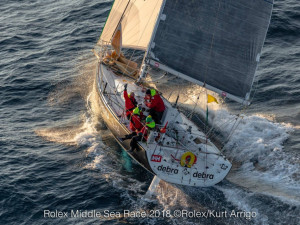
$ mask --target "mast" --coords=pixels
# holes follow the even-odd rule
[[[141,79],[145,78],[146,74],[145,75],[148,61],[147,63],[147,57],[156,33],[159,23],[161,20],[165,20],[166,16],[162,16],[162,14],[166,1],[167,0],[163,0],[163,2],[156,20],[154,28],[148,45],[144,55],[141,68],[139,77],[137,81],[138,82],[140,82]]]

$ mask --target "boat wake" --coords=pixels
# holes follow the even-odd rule
[[[85,145],[91,143],[94,139],[94,134],[93,136],[94,128],[86,115],[87,114],[83,114],[78,118],[73,118],[69,121],[59,122],[59,124],[52,127],[48,128],[37,129],[35,132],[40,136],[44,138],[49,141],[71,145],[80,145],[78,146]]]
[[[299,177],[296,176],[300,173],[299,159],[295,154],[284,148],[284,143],[288,140],[290,134],[294,129],[290,124],[278,123],[272,121],[260,115],[254,115],[252,116],[246,116],[241,120],[234,133],[231,137],[229,141],[225,146],[225,154],[238,164],[232,171],[227,178],[234,183],[239,184],[252,190],[260,192],[269,195],[278,197],[283,200],[291,201],[292,199],[300,204],[299,183]],[[220,112],[215,119],[221,122],[224,117],[224,112]],[[231,128],[230,125],[221,129],[222,133],[228,134]]]
[[[75,74],[77,74],[70,83],[68,80],[57,78],[57,83],[54,88],[50,93],[48,97],[48,105],[53,108],[57,116],[53,116],[56,122],[53,123],[49,126],[42,128],[35,129],[35,133],[49,141],[72,145],[80,145],[90,144],[95,138],[96,129],[95,125],[103,122],[98,120],[97,116],[91,116],[90,112],[80,109],[81,104],[84,108],[85,100],[90,98],[90,93],[93,83],[93,76],[96,66],[96,61],[91,61],[89,53],[88,55],[84,55],[78,60],[84,62],[78,65],[80,66],[76,70]],[[61,114],[66,115],[63,119]]]

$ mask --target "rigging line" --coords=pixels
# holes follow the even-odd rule
[[[239,120],[235,128],[236,129],[232,129],[232,133],[230,134],[228,138],[225,142],[228,142],[231,137],[240,123],[242,121],[240,120]],[[225,148],[225,143],[223,147],[221,150],[221,152],[224,152]]]
[[[152,10],[151,16],[149,18],[147,23],[142,32],[143,34],[145,32],[146,28],[150,21],[150,19],[151,19],[154,12],[154,10]],[[136,29],[134,28],[138,25],[134,24],[136,25],[134,26],[130,29],[126,31],[129,33],[132,33],[130,31],[134,29]],[[142,36],[141,35],[138,42],[139,44]],[[156,6],[154,8],[158,5],[159,0],[157,0]],[[135,35],[131,35],[131,37],[133,36]],[[137,33],[139,33],[138,31]]]
[[[145,27],[144,28],[143,32],[141,33],[144,33],[146,29],[146,28],[148,25],[150,21],[150,17],[151,19],[152,18],[154,11],[153,9],[151,16],[151,17],[150,16]],[[159,2],[159,0],[157,0],[155,7],[157,7],[157,6]],[[147,49],[145,52],[145,56],[147,53]],[[141,36],[138,42],[139,43],[141,39]],[[157,15],[157,16],[158,17],[160,14]],[[148,45],[150,44],[149,42]]]
[[[114,1],[112,6],[110,10],[107,18],[105,22],[104,26],[102,30],[99,38],[96,44],[97,46],[101,40],[102,43],[104,41],[100,39],[102,38],[101,37],[106,26],[107,22],[109,18],[109,17],[113,18],[117,11],[115,10],[116,11],[112,11],[112,10],[114,6],[115,1]],[[120,0],[118,6],[116,6],[116,8],[120,8],[119,7],[121,3],[121,2]]]
[[[254,92],[252,96],[251,100],[248,101],[253,102],[253,100],[255,96],[258,89],[259,78],[258,80],[257,78],[256,84],[252,85],[256,88],[254,88]],[[247,110],[249,108],[251,104],[247,106]]]
[[[215,126],[214,128],[213,126],[208,133],[208,136],[209,134],[211,138],[214,137],[220,136],[218,135],[214,132],[212,132],[216,130]],[[231,120],[229,120],[225,122],[219,126],[218,125],[218,129],[220,129],[224,127],[225,127],[226,124],[228,124],[233,121],[236,121],[236,118],[235,118]]]
[[[165,98],[169,101],[174,91],[173,89],[170,93],[168,98]]]
[[[228,142],[231,137],[237,128],[240,123],[244,118],[244,116],[241,116],[243,113],[244,112],[250,107],[246,105],[240,110],[240,112],[237,117],[235,122],[231,130],[228,137],[225,141],[226,142]],[[234,125],[236,124],[237,122],[237,125]],[[239,119],[240,118],[242,119]]]
[[[148,55],[151,50],[151,46],[153,42],[156,35],[157,30],[161,19],[161,16],[163,12],[166,2],[166,0],[162,0],[162,4],[157,15],[155,19],[154,28],[153,28],[151,36],[149,42],[147,43],[147,47],[144,55],[142,65],[145,64],[145,66],[143,67],[141,67],[139,77],[137,81],[140,82],[141,79],[145,78],[146,68],[148,71],[149,67],[148,68],[147,64],[150,64],[149,61]],[[158,0],[156,4],[158,4],[159,1]]]
[[[163,78],[168,74],[166,73],[165,72],[162,76],[154,80],[146,82],[149,83],[153,83]]]
[[[202,125],[204,128],[205,124],[202,119],[201,119],[196,115],[194,115],[195,118],[199,120],[199,121]]]
[[[227,138],[226,139],[226,140],[220,142],[224,143],[222,144],[225,145],[225,143],[229,140],[232,135],[232,133],[234,132],[233,128],[234,130],[234,127],[236,130],[237,126],[235,128],[236,121],[237,123],[237,119],[240,117],[236,117],[238,118],[234,118],[235,121],[231,129]],[[219,140],[222,134],[221,132],[218,134],[217,135],[214,131],[211,136],[209,136],[210,139],[214,138],[218,140]],[[230,120],[228,121],[221,125],[223,126],[228,122],[228,123],[232,121],[233,120]]]
[[[152,13],[147,22],[146,25],[143,30],[142,33],[143,34],[148,26],[149,23],[151,18],[152,18],[154,11],[153,9]],[[129,59],[131,61],[133,56],[136,51],[136,50],[135,48]],[[142,36],[141,34],[137,43],[138,44],[140,43]],[[128,68],[129,62],[129,60],[127,64],[126,63],[126,68]],[[157,6],[159,2],[159,0],[157,0],[156,5]],[[129,9],[129,13],[130,11],[132,7]],[[131,5],[134,5],[135,1],[134,3]],[[125,72],[124,70],[123,74],[124,76],[124,72]],[[145,53],[146,55],[146,52]]]
[[[129,4],[131,1],[132,0],[129,0],[120,18],[116,27],[110,40],[110,44],[119,26],[123,19],[125,13],[127,9]]]
[[[223,145],[227,144],[225,143],[228,142],[231,137],[232,136],[234,132],[237,128],[241,120],[240,119],[237,125],[236,124],[237,122],[240,117],[239,116],[233,119],[235,120],[235,121],[233,125],[230,130],[228,137],[225,139],[227,140],[221,141],[223,144]],[[213,135],[209,138],[214,138],[219,139],[219,137],[220,137],[222,133],[218,134],[218,135],[214,133],[214,135]],[[223,124],[222,125],[222,126],[226,124],[228,122],[228,123],[232,121],[230,120],[226,122]]]
[[[205,138],[205,150],[207,153],[208,134],[207,136],[208,117],[208,110],[207,95],[207,89],[205,89],[206,97],[206,118],[204,130]],[[207,155],[205,155],[205,173],[207,173]],[[203,86],[204,88],[205,86],[205,81]]]
[[[205,121],[204,134],[205,132],[206,139],[207,141],[207,134],[208,120],[208,111],[209,113],[208,108],[207,98],[208,92],[207,94],[207,89],[205,89],[206,99],[206,114],[205,119],[206,117]]]
[[[232,128],[231,131],[231,132],[227,140],[225,141],[228,141],[235,131],[241,120],[238,119],[241,117],[237,117],[235,123],[234,123]]]
[[[229,119],[219,126],[219,128],[220,128],[226,124],[226,123],[230,123],[233,120],[237,121],[237,119],[241,117],[240,115],[244,112],[242,111],[247,111],[245,110],[249,107],[248,106],[244,106],[242,110],[241,109],[238,115],[237,113],[237,117],[232,119],[232,120]],[[233,136],[231,135],[230,134],[232,132],[233,126],[230,132],[229,131],[229,135],[227,139],[225,140],[227,141],[223,141],[224,143],[228,141],[229,140],[229,136]],[[221,134],[216,135],[216,134],[213,135],[209,137],[214,138],[212,137],[217,138],[221,136]],[[216,128],[212,128],[211,131],[211,133],[213,129],[217,129]],[[243,115],[242,118],[243,120]],[[236,127],[235,130],[237,127],[236,125]]]
[[[202,88],[201,86],[200,91],[197,98],[196,102],[195,102],[191,99],[195,104],[193,109],[188,118],[191,120],[193,116],[199,101],[202,91],[201,91],[203,87]]]
[[[211,139],[215,137],[217,137],[221,134],[218,135],[214,134],[216,133],[212,131],[216,130],[216,127],[213,126],[215,126],[214,121],[213,119],[210,130],[207,132],[207,134],[210,140]],[[229,121],[226,121],[219,126],[218,125],[219,130],[222,126],[225,126],[225,124],[230,122],[232,120],[227,120]],[[222,105],[221,108],[222,110]]]
[[[241,106],[243,107],[240,111],[236,118],[234,118],[235,122],[231,129],[227,138],[224,142],[223,140],[222,142],[224,146],[223,148],[225,147],[226,141],[227,143],[237,128],[241,121],[244,117],[239,115],[243,114],[249,107],[249,105],[243,105],[245,106]],[[221,135],[221,132],[220,134],[214,134],[210,136],[210,138],[214,138],[218,139]],[[227,123],[231,122],[233,120],[229,120],[225,122],[219,127],[221,127],[223,126]],[[208,134],[213,132],[212,131],[216,129],[217,128],[212,128],[208,133]],[[238,122],[238,124],[237,121],[240,117],[241,118]],[[237,125],[235,124],[237,123]]]
[[[235,120],[239,117],[239,113],[237,116],[237,118],[230,119],[219,125],[218,128],[219,129],[226,125],[226,124],[231,122],[231,121]],[[214,127],[213,124],[209,132],[207,133],[212,133],[213,130],[216,130],[216,127]]]
[[[226,139],[226,140],[220,142],[222,142],[224,146],[223,145],[222,151],[224,151],[225,147],[225,145],[229,140],[232,136],[233,134],[236,130],[241,122],[244,118],[245,117],[240,115],[242,114],[237,114],[239,115],[235,118],[235,121],[231,129],[227,138]],[[221,137],[221,132],[220,134],[212,136],[210,137],[213,138],[219,139],[220,135]],[[244,110],[246,110],[244,109],[242,110],[240,111],[242,112]],[[232,120],[227,121],[229,122]]]
[[[129,66],[129,62],[131,61],[132,57],[136,50],[134,50],[127,64],[126,65],[125,69],[122,73],[123,77],[126,69],[127,71],[127,69]],[[128,6],[130,2],[130,0],[129,1],[125,9],[119,22],[119,24],[122,23],[123,17],[124,16]],[[137,0],[135,0],[128,11],[129,14],[130,12],[130,11],[136,1]],[[126,25],[125,23],[124,27],[125,29]],[[116,29],[117,29],[119,25],[118,25]],[[121,34],[122,36],[122,31]]]

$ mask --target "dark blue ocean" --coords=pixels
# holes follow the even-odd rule
[[[299,224],[300,216],[300,2],[296,0],[275,0],[273,16],[258,70],[253,103],[243,116],[227,144],[224,152],[233,162],[233,168],[227,178],[216,186],[208,188],[196,188],[175,186],[162,182],[157,189],[154,196],[146,201],[142,199],[152,181],[152,175],[131,160],[115,141],[99,115],[94,93],[93,85],[96,68],[96,59],[91,51],[98,40],[112,4],[111,0],[74,0],[70,1],[56,0],[43,1],[39,0],[17,1],[1,0],[0,5],[0,180],[0,224],[26,224],[30,225],[51,224],[271,224]],[[124,209],[132,211],[161,212],[180,210],[207,212],[251,212],[254,216],[250,219],[243,216],[233,217],[176,217],[136,218],[122,214]],[[239,106],[230,102],[221,106],[210,107],[210,122],[216,129],[221,138],[230,135],[236,116],[239,112]],[[177,81],[185,98],[181,99],[181,107],[188,111],[193,108],[192,102],[198,91],[197,87]],[[84,212],[94,210],[103,214],[99,217],[70,217],[71,210]],[[60,218],[50,218],[45,214],[46,210],[67,212],[69,216]],[[106,217],[103,210],[122,213],[118,218]],[[196,111],[200,116],[205,110],[200,104]],[[173,88],[167,84],[161,83],[162,87]]]

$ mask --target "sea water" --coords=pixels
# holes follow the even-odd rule
[[[299,173],[300,125],[300,37],[300,3],[295,0],[275,1],[273,16],[258,70],[253,103],[246,111],[231,101],[226,104],[209,104],[209,122],[223,142],[230,135],[223,152],[233,161],[233,167],[226,179],[217,185],[207,188],[198,188],[172,185],[161,181],[149,200],[143,200],[153,177],[133,161],[117,144],[101,118],[93,85],[96,66],[96,59],[91,51],[100,35],[113,1],[98,0],[50,1],[12,1],[2,0],[0,4],[0,80],[0,131],[1,158],[0,163],[0,224],[224,224],[298,224],[300,212],[300,177]],[[176,100],[176,91],[181,89],[179,104],[183,111],[190,112],[202,89],[178,79],[164,77],[157,86],[168,93],[174,92],[170,100]],[[205,115],[204,99],[200,98],[195,114],[200,117]]]

